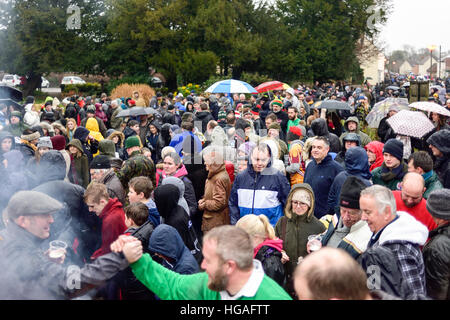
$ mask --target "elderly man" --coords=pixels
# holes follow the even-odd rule
[[[423,197],[425,189],[425,185],[423,177],[419,173],[410,172],[404,176],[401,186],[401,191],[393,191],[396,202],[397,210],[407,212],[427,227],[430,232],[437,227],[436,223],[433,221],[432,217],[426,208],[426,201]]]
[[[229,207],[231,224],[235,224],[243,216],[247,214],[265,214],[269,219],[270,223],[274,226],[283,215],[283,211],[290,188],[290,184],[285,176],[275,168],[272,165],[270,149],[266,143],[261,143],[254,148],[252,152],[250,162],[246,170],[238,174],[233,184],[228,203]]]
[[[327,230],[322,238],[322,245],[335,248],[341,248],[348,252],[353,258],[357,259],[361,253],[365,251],[368,243],[372,234],[366,222],[361,220],[361,213],[359,201],[361,191],[368,187],[361,179],[355,176],[349,176],[345,181],[340,192],[339,207],[340,215],[334,214]]]
[[[110,160],[108,156],[104,155],[99,155],[94,158],[90,165],[90,169],[91,181],[95,181],[103,184],[107,187],[108,193],[111,198],[117,198],[125,206],[126,195],[125,191],[120,181],[116,175],[114,169],[112,169]]]
[[[46,250],[51,231],[51,225],[54,221],[53,215],[58,213],[64,208],[62,203],[43,193],[35,191],[20,191],[11,198],[4,213],[8,221],[5,229],[0,232],[0,265],[2,272],[0,276],[0,299],[29,300],[68,299],[76,295],[80,295],[96,286],[102,285],[120,271],[129,266],[124,259],[116,253],[111,253],[100,258],[92,264],[87,264],[80,268],[76,266],[63,264],[67,252],[70,248],[56,250],[59,255],[58,259],[52,254],[52,250]]]
[[[360,206],[362,213],[362,220],[367,222],[369,227],[373,234],[369,242],[367,250],[360,256],[359,261],[368,276],[368,283],[369,289],[379,289],[403,299],[418,299],[426,296],[424,263],[420,247],[424,245],[428,236],[428,229],[408,213],[402,212],[397,212],[395,200],[391,190],[383,186],[375,185],[361,191]]]
[[[206,271],[192,275],[180,275],[169,270],[155,262],[148,253],[144,254],[141,242],[130,236],[121,236],[111,247],[114,252],[123,252],[129,262],[135,276],[160,298],[164,300],[290,300],[289,295],[274,281],[264,274],[261,263],[253,258],[253,247],[251,239],[247,232],[235,226],[227,226],[215,227],[204,236],[203,247],[203,253],[204,259],[200,267]]]
[[[342,166],[332,159],[331,155],[329,155],[330,145],[329,141],[326,137],[320,136],[313,139],[311,151],[312,161],[305,169],[304,183],[308,183],[313,189],[316,200],[316,204],[314,212],[314,215],[319,219],[328,213],[328,195],[334,180],[338,174],[345,170]]]

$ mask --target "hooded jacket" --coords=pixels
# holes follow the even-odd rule
[[[1,131],[0,132],[0,146],[6,138],[12,139],[11,140],[11,147],[10,151],[16,149],[15,138],[10,132],[3,130]],[[4,153],[2,149],[0,147],[0,161],[3,161],[3,157]]]
[[[281,286],[285,283],[285,272],[283,263],[281,262],[283,247],[283,240],[277,238],[275,239],[268,239],[264,240],[261,244],[254,248],[254,254],[253,258],[261,261],[265,274],[267,275],[275,281]]]
[[[191,221],[183,208],[178,205],[173,199],[176,199],[180,197],[180,192],[176,186],[168,184],[169,185],[162,185],[156,188],[154,192],[155,203],[160,216],[164,219],[164,223],[173,227],[177,230],[186,246],[195,258],[200,265],[202,258],[201,247],[194,230]]]
[[[72,154],[70,154],[71,160],[71,168],[69,172],[69,178],[70,182],[80,185],[84,188],[86,188],[90,181],[90,174],[88,158],[83,151],[83,147],[80,141],[75,138],[69,142],[66,148],[69,149],[70,146],[73,146],[80,150],[81,154],[80,156],[75,156]]]
[[[34,103],[29,103],[24,106],[25,111],[24,118],[23,122],[28,126],[31,127],[38,125],[39,125],[40,121],[40,117],[38,113],[38,112],[32,110],[33,104]]]
[[[290,278],[297,265],[298,257],[304,257],[308,254],[306,248],[308,235],[319,234],[325,231],[325,226],[314,216],[314,212],[316,203],[314,193],[310,185],[305,183],[294,185],[289,193],[284,210],[284,217],[279,220],[275,227],[275,233],[277,237],[283,240],[283,247],[289,257],[289,261],[285,263],[285,268],[287,277]],[[293,194],[300,189],[306,190],[309,193],[311,201],[311,206],[306,213],[302,215],[298,215],[293,212],[291,201]],[[287,223],[285,229],[285,234],[283,234],[283,223]],[[282,221],[286,219],[286,222]]]
[[[367,187],[372,185],[371,181],[372,175],[369,170],[368,156],[365,150],[361,147],[354,147],[347,150],[345,157],[345,171],[340,172],[335,178],[330,188],[328,196],[328,213],[332,214],[336,213],[338,206],[341,189],[346,179],[350,176],[355,176],[361,179]]]
[[[371,142],[371,140],[369,136],[360,130],[360,125],[359,121],[357,117],[350,117],[345,121],[344,126],[344,127],[346,131],[339,138],[342,145],[343,141],[343,140],[347,134],[351,132],[349,131],[348,126],[348,122],[352,121],[356,123],[357,125],[356,134],[359,135],[361,142],[361,146],[364,147]]]
[[[230,212],[230,222],[234,225],[242,217],[247,214],[253,214],[258,215],[263,214],[267,216],[272,226],[274,226],[283,214],[283,208],[286,203],[286,199],[289,193],[290,185],[286,177],[277,169],[272,166],[272,162],[270,159],[266,168],[260,173],[255,172],[250,159],[247,169],[238,174],[235,179],[232,188],[228,203]],[[268,147],[270,156],[272,157],[270,149]]]
[[[112,140],[116,135],[119,139],[119,140],[115,146],[115,155],[114,157],[123,159],[122,158],[124,151],[124,145],[125,137],[123,133],[119,131],[114,131],[105,139],[110,140]]]
[[[176,185],[180,191],[180,200],[179,204],[186,210],[188,215],[192,216],[196,213],[197,207],[197,201],[195,196],[195,192],[191,181],[187,177],[187,171],[184,165],[172,176],[164,176],[162,181],[158,181],[163,185],[169,183]],[[164,173],[162,170],[162,174]]]
[[[86,130],[87,128],[90,132],[90,136],[91,134],[94,138],[96,140],[99,142],[103,140],[104,138],[102,134],[100,133],[99,128],[98,122],[93,118],[89,118],[86,122]]]
[[[228,206],[228,201],[231,190],[231,182],[224,163],[220,164],[213,164],[211,165],[205,185],[205,191],[203,199],[205,200],[204,207],[200,208],[203,212],[202,225],[201,229],[204,233],[217,226],[230,224],[230,220]]]
[[[398,211],[396,218],[376,234],[372,236],[367,249],[359,258],[359,260],[368,277],[372,277],[372,268],[369,267],[375,264],[385,264],[380,267],[381,277],[379,282],[382,290],[400,297],[404,299],[414,299],[418,296],[422,296],[426,295],[425,281],[425,271],[423,257],[419,247],[424,245],[428,237],[428,231],[427,227],[406,212]],[[384,278],[392,279],[394,275],[401,283],[393,288]],[[385,252],[390,252],[389,259]],[[389,270],[388,273],[384,270]]]
[[[314,213],[317,218],[320,218],[329,212],[328,203],[328,195],[335,178],[340,172],[345,171],[343,167],[333,160],[329,153],[318,165],[314,158],[311,163],[308,164],[305,173],[304,183],[308,183],[314,191],[315,196],[317,200]]]
[[[431,298],[439,300],[450,300],[450,223],[439,227],[429,233],[430,241],[429,240],[423,249],[423,255],[425,266],[427,293]]]
[[[87,156],[89,163],[93,160],[93,155],[97,153],[98,151],[98,141],[95,139],[91,140],[90,139],[88,143],[86,140],[90,134],[90,132],[87,128],[80,126],[75,130],[74,134],[73,139],[76,139],[80,140],[84,154]]]
[[[330,152],[336,153],[336,154],[340,152],[341,150],[341,143],[338,137],[334,134],[329,132],[326,120],[322,118],[319,118],[314,120],[311,124],[311,129],[315,137],[316,136],[324,136],[328,138],[330,143]]]
[[[371,142],[365,146],[365,149],[375,153],[376,157],[376,158],[375,162],[371,164],[370,168],[370,172],[379,167],[383,164],[384,160],[383,151],[384,143],[377,141],[373,141]]]
[[[99,154],[101,155],[105,155],[111,158],[116,158],[116,153],[115,155],[116,149],[114,142],[112,140],[104,139],[99,142]]]
[[[195,116],[194,123],[198,130],[199,130],[203,133],[206,131],[208,122],[215,119],[214,118],[212,114],[211,113],[211,112],[204,110],[206,111],[201,111],[196,113]]]
[[[150,252],[157,253],[169,258],[169,261],[164,259],[163,258],[162,265],[168,269],[180,274],[193,274],[200,271],[199,265],[190,251],[183,242],[180,235],[176,229],[169,225],[165,224],[162,224],[155,229],[150,237],[149,246],[148,248]]]
[[[450,137],[450,130],[439,130],[439,131],[430,136],[427,140],[427,144],[433,145],[443,153],[443,157],[436,158],[434,165],[434,170],[438,176],[444,188],[450,188],[450,143],[449,145]]]

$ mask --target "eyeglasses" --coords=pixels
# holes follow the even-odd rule
[[[291,201],[292,206],[297,206],[308,207],[308,205],[304,203],[297,201]]]

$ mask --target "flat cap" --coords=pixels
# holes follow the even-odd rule
[[[25,216],[42,215],[55,213],[63,208],[63,204],[55,199],[41,192],[35,191],[19,191],[13,195],[9,201],[8,205],[5,210],[8,218],[10,219],[14,219],[20,216]]]

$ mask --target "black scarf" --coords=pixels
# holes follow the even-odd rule
[[[381,176],[381,178],[386,183],[393,180],[396,179],[402,180],[404,176],[408,171],[408,168],[404,161],[402,160],[399,166],[395,168],[391,169],[386,166],[384,162],[382,165]]]

